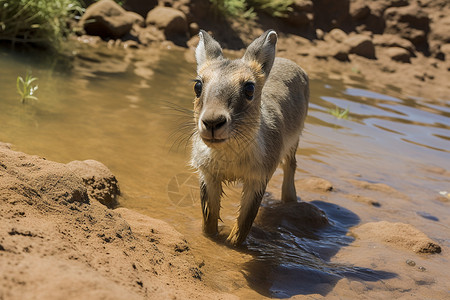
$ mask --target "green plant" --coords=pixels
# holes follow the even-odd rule
[[[248,0],[249,4],[257,10],[260,10],[265,12],[272,16],[277,17],[286,17],[288,12],[292,11],[292,7],[290,6],[295,2],[292,0]]]
[[[35,100],[37,101],[38,99],[34,94],[38,88],[38,84],[33,84],[38,78],[32,76],[31,72],[27,71],[26,75],[24,80],[21,76],[17,77],[16,85],[17,91],[19,94],[21,98],[21,103],[25,103],[26,100]]]
[[[342,110],[338,107],[336,107],[334,108],[329,110],[328,112],[335,117],[339,119],[348,119],[349,115],[349,108],[345,109],[346,110]]]
[[[286,17],[288,12],[292,10],[293,0],[210,0],[216,10],[223,15],[230,17],[238,17],[250,19],[257,17],[255,11],[263,11],[267,13],[272,16],[279,17]]]
[[[57,48],[62,40],[70,31],[68,23],[76,16],[81,14],[83,10],[78,0],[0,0],[0,40],[6,40],[10,41],[14,44],[18,42],[33,43],[40,44]]]
[[[255,16],[253,10],[247,9],[247,5],[246,0],[210,0],[210,1],[217,12],[225,16],[230,17],[237,17],[252,18]]]

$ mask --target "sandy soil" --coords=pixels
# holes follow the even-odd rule
[[[95,189],[102,194],[102,198],[115,198],[108,185],[97,183],[111,179],[109,169],[97,162],[93,168],[92,161],[75,163],[78,167],[48,161],[42,158],[10,150],[8,145],[0,143],[0,299],[176,299],[208,298],[225,299],[234,297],[216,292],[203,284],[202,259],[191,252],[189,244],[183,236],[166,223],[123,208],[112,210],[101,204],[90,190]]]

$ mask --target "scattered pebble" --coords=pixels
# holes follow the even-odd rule
[[[434,221],[439,221],[439,218],[436,217],[426,212],[419,212],[421,211],[415,213],[419,214],[418,215],[426,219]]]
[[[407,259],[406,262],[409,266],[415,266],[416,264],[413,260],[409,259]]]
[[[440,191],[439,193],[441,196],[448,197],[450,198],[450,193],[449,193],[446,191]]]
[[[418,270],[422,272],[426,271],[426,268],[422,266],[420,266],[419,265]]]

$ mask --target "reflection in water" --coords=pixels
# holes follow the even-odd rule
[[[439,192],[448,190],[450,162],[450,104],[446,102],[429,102],[425,99],[394,97],[365,90],[363,86],[348,87],[337,81],[311,80],[311,100],[309,114],[297,154],[299,164],[296,179],[311,176],[324,177],[349,194],[359,195],[361,191],[347,183],[352,179],[388,184],[409,197],[398,199],[390,195],[383,197],[367,194],[382,205],[376,208],[352,201],[352,197],[336,198],[332,195],[310,197],[319,201],[282,206],[267,197],[249,237],[246,251],[239,252],[204,237],[201,232],[201,217],[196,175],[187,165],[189,154],[183,138],[175,133],[175,141],[169,139],[174,129],[188,133],[186,117],[192,106],[193,93],[191,81],[195,73],[195,66],[185,61],[185,56],[193,57],[193,53],[179,50],[165,51],[150,49],[125,52],[116,49],[75,49],[79,54],[75,60],[56,62],[44,56],[11,53],[0,49],[0,141],[12,143],[16,149],[64,163],[74,160],[96,159],[107,165],[118,178],[123,194],[119,201],[124,206],[169,222],[185,235],[193,247],[211,268],[209,278],[217,289],[233,293],[245,283],[262,295],[274,297],[314,294],[326,295],[341,278],[372,282],[395,277],[395,274],[369,268],[337,263],[332,261],[343,249],[351,248],[353,238],[347,235],[349,228],[362,222],[384,219],[414,224],[434,238],[449,244],[443,224],[450,223],[447,203],[435,200]],[[27,69],[32,69],[33,75],[39,78],[38,102],[22,106],[15,91],[15,81],[18,75],[24,75]],[[222,203],[222,229],[226,232],[235,218],[240,191],[238,185]],[[350,119],[338,120],[327,112],[337,106],[350,109]],[[280,191],[282,176],[277,170],[269,188],[274,195]],[[300,186],[298,195],[304,198]],[[175,113],[167,113],[167,106]]]
[[[316,294],[327,295],[338,281],[345,277],[353,280],[376,281],[392,278],[397,275],[393,273],[329,262],[331,258],[343,247],[348,246],[354,239],[346,235],[349,228],[358,224],[360,220],[356,214],[338,205],[321,201],[302,202],[291,204],[272,204],[276,202],[265,199],[255,224],[248,239],[248,249],[254,258],[244,265],[245,276],[250,286],[261,294],[268,297],[287,298],[299,294],[305,295]]]

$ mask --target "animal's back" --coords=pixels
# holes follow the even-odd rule
[[[307,112],[309,95],[309,82],[307,74],[295,63],[288,59],[282,58],[275,58],[274,64],[262,92],[262,115],[265,122],[276,134],[284,137],[281,143],[282,148],[280,153],[282,157],[286,149],[291,147],[293,143],[297,141],[303,127]]]

